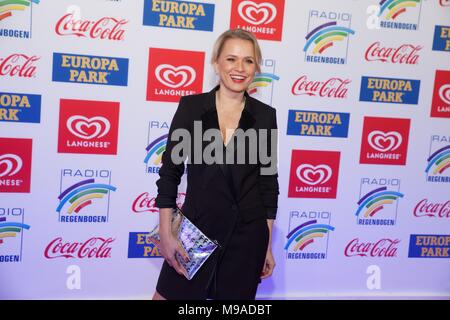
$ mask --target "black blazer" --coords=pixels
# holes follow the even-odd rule
[[[185,201],[181,209],[187,217],[203,230],[205,234],[219,240],[227,235],[224,231],[231,222],[233,217],[237,217],[246,222],[256,219],[275,219],[276,215],[279,189],[277,172],[271,175],[260,175],[261,162],[258,156],[257,163],[233,164],[222,165],[218,164],[194,163],[192,157],[187,161],[187,187]],[[158,194],[155,201],[158,208],[176,208],[176,202],[178,187],[185,168],[185,164],[174,164],[170,156],[172,150],[179,141],[172,140],[172,132],[179,127],[188,130],[194,140],[194,121],[202,121],[202,135],[207,129],[214,128],[219,130],[218,118],[215,103],[215,93],[219,86],[207,93],[182,97],[170,127],[167,145],[162,157],[162,166],[159,171],[160,177],[156,183],[158,188]],[[246,100],[238,128],[245,130],[252,128],[257,129],[276,129],[276,110],[269,106],[251,97],[245,92]],[[202,152],[210,142],[202,142]],[[191,140],[191,156],[194,151],[194,141]],[[249,148],[247,144],[245,148],[247,157]],[[219,144],[224,148],[222,139]]]

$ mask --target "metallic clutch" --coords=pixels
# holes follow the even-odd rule
[[[219,245],[216,241],[210,239],[188,219],[184,216],[179,208],[175,208],[173,211],[171,226],[173,235],[178,238],[190,259],[187,263],[177,252],[176,258],[179,263],[185,270],[185,275],[188,280],[191,280],[196,273],[204,263]],[[159,230],[159,224],[148,234],[148,239],[158,247],[160,243]]]

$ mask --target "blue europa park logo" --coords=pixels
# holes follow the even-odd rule
[[[0,121],[13,122],[39,123],[41,114],[41,95],[18,93],[12,93],[0,92]]]
[[[289,135],[309,136],[332,137],[346,138],[348,134],[350,115],[349,113],[323,112],[300,110],[289,110],[288,118],[287,133]]]
[[[350,28],[351,24],[351,14],[340,12],[314,10],[310,10],[309,14],[307,35],[305,37],[306,42],[303,48],[305,55],[305,61],[309,62],[335,64],[347,64],[347,59],[350,35],[354,35],[355,31]]]
[[[290,260],[319,260],[327,258],[329,237],[330,233],[336,229],[330,224],[331,218],[331,212],[301,211],[291,211],[289,215],[289,230],[285,247],[286,253],[286,258]]]
[[[392,226],[396,224],[397,219],[398,205],[399,199],[405,197],[400,191],[400,179],[394,178],[366,178],[361,179],[359,199],[357,203],[358,207],[355,213],[358,225],[375,226]]]
[[[155,244],[148,240],[148,231],[146,232],[130,232],[129,237],[128,258],[160,258],[162,257],[159,252],[158,248]]]
[[[58,197],[59,203],[56,209],[59,216],[59,222],[70,223],[104,223],[109,222],[110,193],[116,191],[116,187],[111,185],[111,170],[81,169],[61,169],[61,189]]]
[[[261,63],[261,72],[256,74],[253,80],[248,89],[248,93],[257,99],[269,105],[272,105],[274,86],[275,82],[281,79],[275,73],[276,61],[272,59],[264,59]]]
[[[0,3],[0,37],[22,38],[27,39],[32,37],[32,16],[33,6],[38,5],[41,0],[2,0]]]
[[[215,5],[206,3],[182,1],[160,0],[144,0],[144,12],[143,25],[162,27],[184,29],[192,30],[213,31]]]
[[[410,237],[409,249],[408,258],[450,258],[450,235],[440,235],[420,234],[422,235],[415,234],[411,234]]]
[[[24,208],[10,208],[0,207],[0,263],[10,263],[22,261],[22,255],[24,239],[24,231],[30,229],[29,225],[24,223],[25,212]]]

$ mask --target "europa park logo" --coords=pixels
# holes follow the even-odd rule
[[[293,150],[292,153],[289,189],[288,197],[305,198],[336,198],[338,177],[340,153],[331,151],[319,151]]]
[[[94,101],[76,100],[61,99],[58,148],[59,153],[107,154],[117,154],[118,134],[119,102]]]
[[[186,51],[166,49],[149,48],[149,62],[147,92],[147,101],[155,101],[178,102],[181,96],[201,93],[203,86],[203,77],[205,52]]]
[[[31,170],[32,148],[32,139],[0,138],[0,192],[19,193],[29,193],[30,191]]]
[[[25,39],[31,38],[32,34],[32,16],[33,6],[38,5],[41,0],[9,0],[7,1],[0,1],[0,37],[24,38]]]
[[[230,29],[239,28],[244,29],[253,33],[259,39],[268,40],[281,41],[282,35],[284,4],[284,0],[256,0],[252,1],[232,0],[232,11],[230,25]]]

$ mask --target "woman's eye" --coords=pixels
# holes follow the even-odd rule
[[[254,63],[253,60],[249,60],[251,59],[247,60],[247,63],[252,64]]]

